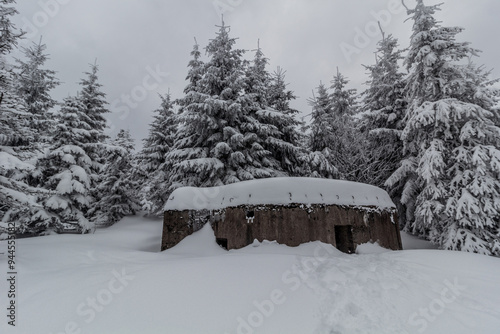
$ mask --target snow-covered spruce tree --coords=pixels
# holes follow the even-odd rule
[[[94,177],[96,161],[91,158],[85,148],[88,143],[97,136],[98,131],[91,126],[92,120],[85,112],[80,98],[71,97],[66,99],[60,111],[56,114],[58,121],[54,132],[53,143],[49,148],[46,156],[39,161],[39,167],[43,172],[43,185],[53,193],[43,200],[44,207],[54,216],[36,222],[36,228],[58,228],[64,223],[79,225],[85,231],[92,229],[94,225],[89,219],[87,212],[94,200],[91,195],[92,180]]]
[[[5,146],[13,146],[20,142],[24,142],[30,138],[25,136],[29,133],[20,131],[16,127],[22,124],[27,126],[27,121],[22,119],[24,115],[19,115],[20,111],[20,106],[17,97],[15,96],[13,67],[8,61],[6,57],[17,47],[18,40],[22,35],[16,28],[11,21],[11,17],[18,13],[14,5],[16,0],[0,0],[0,28],[1,32],[0,37],[0,106],[3,110],[0,114],[0,147]]]
[[[400,138],[404,125],[403,121],[407,105],[404,92],[405,84],[405,75],[400,71],[399,62],[403,59],[402,50],[398,50],[398,41],[390,34],[378,43],[376,58],[376,64],[366,67],[369,76],[368,89],[363,92],[363,99],[360,114],[362,126],[369,136],[369,149],[372,153],[370,168],[372,173],[370,178],[373,185],[383,187],[386,181],[398,167],[403,157],[403,146]]]
[[[410,45],[405,61],[409,73],[406,90],[410,103],[407,119],[414,115],[414,110],[427,101],[433,102],[443,98],[461,98],[461,94],[465,92],[465,86],[467,82],[460,73],[462,67],[457,65],[460,60],[468,59],[472,56],[477,55],[478,51],[470,47],[468,42],[456,42],[456,36],[464,29],[457,27],[441,27],[434,17],[435,12],[439,10],[441,5],[425,6],[422,0],[417,0],[416,8],[408,11],[414,22]]]
[[[321,151],[329,146],[333,135],[331,125],[332,106],[328,91],[326,87],[323,83],[321,83],[317,88],[317,96],[308,101],[312,107],[311,131],[309,147],[311,151]]]
[[[31,186],[28,182],[35,171],[35,167],[32,161],[24,161],[27,152],[25,147],[32,147],[34,142],[29,124],[29,115],[22,111],[22,106],[17,103],[16,95],[10,80],[3,82],[3,99],[0,105],[0,234],[5,231],[10,223],[14,223],[16,233],[36,233],[42,231],[29,228],[32,223],[49,216],[39,203],[40,197],[45,196],[49,193],[41,188]],[[29,152],[31,156],[34,152]]]
[[[97,192],[102,195],[91,211],[95,211],[95,213],[91,212],[97,227],[106,227],[114,224],[126,216],[133,215],[139,210],[140,206],[136,191],[138,187],[138,181],[133,178],[131,174],[132,164],[132,153],[134,149],[134,143],[129,131],[126,131],[122,129],[111,143],[112,149],[109,150],[108,161],[103,171],[103,176],[102,181],[98,186]]]
[[[360,182],[367,182],[367,178],[365,174],[367,169],[367,158],[364,151],[365,145],[365,138],[358,129],[357,125],[354,121],[353,116],[357,112],[356,97],[356,90],[346,88],[349,82],[347,78],[343,75],[337,69],[337,73],[332,81],[332,92],[330,96],[331,102],[331,112],[330,123],[332,135],[330,139],[331,160],[333,165],[338,169],[340,178]]]
[[[46,46],[40,42],[37,44],[33,43],[32,47],[23,48],[23,50],[26,60],[16,59],[17,64],[15,67],[15,85],[16,91],[21,100],[24,110],[32,115],[30,118],[30,127],[40,144],[48,142],[51,133],[51,129],[54,122],[50,118],[48,111],[56,105],[56,101],[50,96],[50,91],[60,84],[55,75],[55,71],[43,68],[44,64],[49,58],[45,52]]]
[[[360,114],[360,120],[363,131],[368,134],[368,142],[365,150],[369,158],[368,167],[366,171],[368,182],[373,185],[386,188],[399,209],[400,226],[404,228],[406,215],[401,200],[402,187],[399,183],[392,187],[385,187],[385,182],[398,168],[403,158],[403,146],[401,138],[401,133],[404,127],[404,119],[407,103],[405,96],[405,74],[400,71],[399,62],[403,60],[402,50],[398,50],[398,41],[391,35],[387,36],[383,35],[383,39],[378,43],[376,57],[376,64],[366,67],[369,76],[368,87],[363,93],[363,99]]]
[[[92,130],[91,136],[85,146],[86,152],[93,161],[100,162],[93,168],[102,168],[98,165],[105,163],[105,143],[108,137],[105,133],[107,122],[103,114],[110,113],[106,106],[108,103],[106,100],[106,95],[102,90],[102,84],[99,83],[98,73],[99,69],[98,65],[96,64],[90,64],[90,71],[83,73],[87,76],[80,81],[81,89],[77,97],[81,101],[80,105],[83,107],[82,111],[87,117],[87,121],[93,131]]]
[[[460,100],[478,105],[483,108],[492,112],[494,121],[497,126],[500,126],[500,90],[497,84],[500,80],[500,79],[491,79],[491,71],[486,71],[483,66],[478,66],[470,60],[466,66],[460,65],[459,68],[461,70],[464,81],[461,86]]]
[[[412,227],[412,232],[427,236],[432,241],[447,249],[500,255],[500,241],[497,236],[500,207],[500,151],[495,143],[500,135],[500,129],[493,124],[491,113],[477,105],[449,98],[433,102],[425,102],[417,111],[404,130],[403,139],[407,140],[411,138],[421,148],[416,167],[417,181],[423,187],[416,200],[415,221]]]
[[[28,121],[30,116],[21,111],[23,106],[15,104],[16,99],[13,87],[3,86],[10,90],[4,90],[3,100],[0,106],[0,234],[5,231],[9,223],[14,223],[16,233],[35,233],[41,230],[30,229],[29,226],[41,218],[48,216],[39,202],[41,196],[46,196],[48,192],[41,188],[30,186],[29,181],[35,171],[35,167],[32,161],[24,161],[27,152],[25,148],[33,145],[32,133]],[[31,156],[34,152],[29,152]]]
[[[11,17],[17,13],[14,0],[0,0],[0,27],[1,31],[0,38],[0,233],[7,228],[8,224],[14,222],[17,232],[21,232],[20,227],[30,221],[34,216],[44,214],[43,209],[38,203],[38,196],[44,193],[43,189],[30,187],[26,182],[27,176],[33,172],[34,168],[33,164],[23,161],[19,153],[20,148],[32,144],[34,139],[30,130],[29,115],[23,110],[15,93],[13,67],[5,58],[16,48],[18,38],[22,35],[11,22]]]
[[[99,83],[98,73],[99,69],[98,65],[96,63],[90,65],[90,71],[84,73],[87,77],[81,80],[80,84],[82,88],[78,96],[83,106],[83,112],[89,117],[89,124],[95,132],[93,135],[96,143],[101,143],[105,141],[107,137],[104,133],[107,123],[104,114],[111,112],[105,107],[108,103],[106,100],[106,95],[102,90],[102,84]]]
[[[199,49],[199,46],[195,38],[195,44],[191,53],[192,58],[188,64],[189,70],[186,79],[188,82],[188,84],[184,90],[184,94],[188,95],[190,92],[194,92],[198,91],[199,86],[198,84],[203,76],[205,68],[203,61],[201,59],[201,53]]]
[[[170,94],[160,97],[162,101],[160,108],[156,110],[156,114],[153,121],[150,126],[149,136],[144,141],[144,147],[137,157],[138,167],[146,178],[140,180],[141,188],[141,202],[143,205],[143,209],[154,215],[158,215],[162,213],[164,205],[171,191],[170,176],[172,166],[169,160],[166,160],[166,156],[172,149],[176,138],[177,126],[177,115],[174,111],[173,104]]]
[[[337,168],[331,163],[332,159],[330,146],[333,138],[333,130],[331,122],[332,114],[332,106],[328,91],[324,84],[320,83],[317,89],[317,96],[308,101],[312,107],[312,118],[310,127],[309,142],[306,148],[311,152],[304,157],[306,164],[306,176],[321,178],[337,178],[338,174]]]
[[[19,37],[22,37],[22,33],[18,31],[12,22],[11,17],[19,13],[13,5],[17,2],[14,0],[0,0],[0,28],[1,32],[0,37],[0,105],[4,101],[5,95],[10,89],[11,85],[10,81],[12,74],[12,66],[7,61],[5,57],[11,53],[17,46]]]
[[[464,66],[458,62],[477,53],[466,43],[456,42],[456,36],[463,29],[451,27],[441,27],[433,16],[439,6],[425,6],[422,0],[418,0],[416,8],[409,11],[414,21],[412,40],[406,62],[410,72],[407,87],[407,93],[410,99],[406,124],[402,137],[406,154],[401,166],[388,181],[389,187],[399,182],[404,183],[402,201],[407,207],[407,216],[413,233],[426,237],[445,249],[466,251],[492,255],[500,255],[499,229],[500,197],[500,151],[498,145],[500,130],[494,123],[494,114],[472,99],[469,91],[471,79],[464,76]],[[470,77],[474,71],[467,71]]]
[[[0,36],[0,54],[5,55],[10,53],[17,46],[18,40],[23,34],[17,30],[11,20],[11,16],[18,14],[18,12],[14,6],[16,2],[15,0],[0,0],[0,28],[2,32]]]
[[[246,72],[245,93],[250,95],[254,102],[256,110],[261,110],[269,107],[268,98],[269,93],[268,91],[271,79],[270,75],[266,68],[268,63],[268,59],[264,55],[260,46],[260,41],[253,60],[246,68]]]
[[[209,59],[203,66],[203,75],[197,83],[196,88],[177,101],[181,107],[180,124],[175,148],[165,158],[173,163],[172,176],[173,188],[181,185],[198,186],[216,186],[240,181],[275,176],[280,165],[259,142],[258,135],[261,125],[255,118],[251,117],[252,99],[244,90],[246,81],[242,57],[243,50],[233,48],[236,39],[229,37],[229,27],[222,24],[215,39],[211,40],[206,49]]]
[[[278,77],[270,75],[266,68],[268,62],[259,46],[256,52],[253,63],[247,68],[247,81],[245,93],[250,95],[253,103],[250,113],[261,125],[258,129],[258,135],[260,140],[260,144],[278,161],[283,175],[290,176],[297,176],[303,174],[301,158],[303,154],[299,144],[300,136],[297,130],[298,122],[295,117],[296,111],[290,108],[289,103],[294,97],[292,92],[286,90],[286,85],[284,82],[284,73],[280,72]]]
[[[150,176],[146,171],[143,165],[141,164],[142,160],[142,151],[133,154],[132,167],[131,173],[134,180],[138,180],[136,192],[139,200],[141,210],[147,212],[151,212],[151,203],[147,200],[147,196],[150,190],[149,184]]]
[[[159,185],[155,187],[155,182],[159,182],[157,173],[153,179],[153,173],[167,167],[164,163],[166,162],[166,154],[173,146],[176,139],[175,134],[179,125],[178,121],[173,114],[168,114],[172,111],[171,98],[169,94],[167,97],[160,96],[162,100],[162,106],[157,111],[154,122],[150,126],[150,132],[148,137],[144,141],[143,149],[136,156],[134,162],[133,173],[136,179],[140,180],[139,196],[142,210],[152,214],[159,211],[160,201],[159,197],[153,198],[152,194],[157,192]],[[189,70],[186,79],[189,82],[184,91],[186,98],[199,89],[198,83],[203,76],[204,66],[198,44],[195,38],[195,44],[191,53],[192,58],[188,64]],[[163,176],[161,180],[163,186],[167,180],[168,186],[161,190],[165,192],[162,197],[173,191],[170,182],[172,175],[170,168]],[[175,136],[167,143],[163,143],[163,139],[171,136]],[[155,152],[157,148],[160,152]]]
[[[282,112],[286,114],[290,114],[295,115],[299,113],[299,111],[291,107],[290,103],[297,98],[294,93],[294,92],[287,89],[288,84],[286,81],[286,71],[279,66],[271,75],[268,93],[268,100],[270,107],[274,109]]]
[[[301,149],[301,160],[304,160],[304,156],[307,155],[306,148],[307,137],[306,133],[307,125],[304,121],[298,118],[299,111],[291,107],[290,103],[297,98],[293,91],[287,89],[288,84],[286,81],[286,71],[279,67],[272,74],[269,89],[268,99],[271,107],[285,114],[293,116],[293,123],[281,130],[283,133],[285,140],[293,143]],[[305,170],[298,174],[302,175],[306,173]]]
[[[104,114],[111,112],[105,107],[108,103],[106,100],[106,95],[102,90],[102,84],[99,83],[98,73],[99,69],[98,64],[90,64],[90,71],[83,73],[87,76],[80,81],[81,89],[77,97],[82,108],[81,112],[86,115],[87,119],[86,121],[92,130],[83,147],[93,164],[91,167],[93,171],[90,188],[92,193],[92,199],[99,199],[101,195],[96,191],[99,183],[102,183],[102,169],[106,162],[107,151],[106,150],[106,141],[108,137],[105,133],[107,123]],[[96,217],[87,217],[93,219]]]

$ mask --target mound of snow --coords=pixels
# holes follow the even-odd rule
[[[391,250],[385,248],[380,246],[378,242],[374,243],[368,243],[362,244],[357,246],[356,250],[356,254],[376,254],[383,253],[391,251]]]
[[[227,251],[222,248],[216,243],[215,238],[214,232],[210,224],[206,224],[203,228],[182,240],[179,244],[165,252],[169,255],[196,256],[212,256],[216,255],[227,254]]]
[[[213,210],[244,205],[261,205],[316,204],[362,206],[375,206],[383,208],[396,208],[386,191],[374,186],[347,181],[309,178],[271,178],[247,181],[218,187],[204,188],[185,187],[175,190],[171,195],[165,206],[165,211],[176,210],[200,210],[204,209]]]
[[[236,250],[231,250],[230,253],[261,254],[276,254],[309,257],[320,257],[326,254],[330,257],[339,257],[348,256],[347,254],[343,253],[333,246],[334,245],[324,243],[317,241],[305,243],[295,247],[291,247],[286,245],[280,244],[276,241],[271,241],[265,240],[260,243],[256,238],[253,243],[243,248]]]

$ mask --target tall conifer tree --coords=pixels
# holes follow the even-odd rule
[[[406,62],[410,71],[407,88],[410,104],[406,115],[407,121],[402,137],[406,154],[401,166],[388,181],[389,187],[399,182],[404,184],[402,202],[407,206],[408,218],[412,232],[428,238],[445,249],[466,251],[494,255],[500,254],[499,226],[500,198],[500,152],[498,144],[500,129],[495,124],[494,114],[478,101],[474,101],[470,92],[470,78],[464,77],[464,68],[459,61],[478,53],[466,43],[457,42],[456,37],[463,29],[455,27],[442,27],[433,16],[440,6],[425,6],[422,0],[418,0],[416,8],[409,11],[414,22],[412,39]],[[474,71],[466,71],[468,75],[474,77]],[[476,80],[483,80],[476,73]]]
[[[93,228],[94,224],[86,213],[95,200],[91,195],[92,181],[95,177],[95,162],[85,149],[88,143],[97,135],[98,131],[91,126],[91,118],[83,112],[84,106],[79,98],[72,97],[65,99],[64,104],[58,114],[58,120],[53,139],[53,143],[49,148],[46,156],[38,162],[43,173],[43,186],[52,192],[43,201],[44,208],[51,214],[36,222],[37,228],[59,228],[66,224],[78,225],[84,232]]]
[[[98,191],[100,197],[94,207],[95,212],[91,215],[95,217],[95,222],[98,227],[104,227],[112,225],[126,216],[133,215],[140,209],[138,197],[136,191],[139,181],[134,179],[131,173],[132,167],[132,153],[134,149],[134,143],[129,131],[124,130],[120,130],[116,137],[110,144],[115,148],[109,154],[106,165],[103,171],[104,176],[102,181],[98,186]]]
[[[367,170],[367,179],[371,185],[385,188],[385,183],[398,168],[403,156],[403,144],[401,138],[401,134],[404,127],[404,120],[407,103],[405,95],[405,75],[400,69],[399,63],[403,60],[403,51],[398,49],[398,41],[391,35],[387,36],[383,35],[383,39],[378,43],[376,55],[376,64],[366,67],[369,76],[368,87],[363,94],[363,103],[360,111],[362,128],[367,134],[367,146],[365,151],[370,159]],[[401,203],[402,188],[400,182],[391,187],[386,188],[398,207],[400,227],[406,226],[404,207]]]
[[[255,118],[251,117],[252,101],[248,94],[244,94],[245,84],[244,63],[242,59],[243,50],[234,49],[235,39],[229,36],[229,28],[223,24],[220,28],[215,39],[210,42],[206,49],[209,59],[203,66],[203,76],[198,80],[196,89],[192,90],[179,100],[181,107],[179,134],[174,150],[167,155],[167,159],[173,162],[173,177],[174,187],[183,185],[196,186],[216,186],[246,180],[269,177],[276,175],[277,162],[259,142],[258,134],[261,125]]]
[[[340,178],[353,181],[366,182],[364,175],[366,172],[366,157],[363,153],[364,145],[364,140],[352,116],[357,112],[357,104],[356,102],[357,94],[356,90],[347,88],[349,80],[337,70],[337,73],[332,81],[332,92],[330,96],[331,102],[331,114],[330,121],[332,129],[332,135],[330,144],[332,164],[338,169]]]
[[[290,176],[297,176],[303,173],[301,162],[302,152],[299,145],[300,136],[297,129],[299,123],[295,118],[295,111],[289,107],[289,101],[294,98],[293,93],[286,90],[286,84],[277,80],[284,80],[283,73],[278,77],[272,77],[266,68],[268,61],[265,57],[259,45],[253,61],[247,70],[247,81],[245,93],[250,95],[252,102],[251,114],[260,124],[258,131],[258,135],[260,139],[260,144],[277,160],[278,164],[276,168],[277,175]]]
[[[310,129],[308,148],[310,152],[305,158],[307,169],[307,175],[312,177],[325,178],[338,178],[338,169],[332,163],[332,157],[331,144],[334,136],[332,124],[332,105],[328,90],[325,85],[321,83],[317,89],[317,96],[310,100],[309,102],[312,107],[312,119]]]
[[[23,48],[23,50],[26,60],[17,59],[17,64],[15,67],[15,87],[17,95],[20,97],[23,108],[27,113],[31,114],[30,121],[30,125],[31,131],[35,134],[37,143],[41,144],[50,140],[53,122],[48,113],[57,103],[50,95],[50,92],[60,84],[55,75],[55,71],[43,68],[49,57],[45,52],[47,47],[41,41],[37,44],[33,43],[32,47]]]
[[[163,211],[163,207],[172,189],[170,180],[172,176],[172,163],[166,157],[173,147],[176,137],[178,124],[177,119],[177,115],[174,111],[170,93],[165,96],[160,96],[162,102],[160,108],[156,110],[156,114],[150,128],[149,136],[144,140],[144,147],[137,157],[139,169],[144,177],[139,179],[142,187],[141,194],[141,201],[143,209],[154,215],[161,215]]]

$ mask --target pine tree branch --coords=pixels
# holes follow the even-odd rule
[[[407,12],[407,14],[410,10],[405,3],[404,0],[400,0],[402,1],[402,5],[406,8]]]

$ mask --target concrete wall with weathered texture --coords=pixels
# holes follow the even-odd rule
[[[190,215],[189,211],[167,211],[164,215],[163,231],[162,236],[162,245],[161,249],[162,251],[166,249],[174,247],[176,245],[186,237],[192,234],[194,231],[192,222],[190,222]]]
[[[380,210],[373,207],[351,207],[331,205],[290,205],[286,206],[272,205],[262,205],[260,206],[248,206],[232,207],[211,212],[208,217],[205,212],[202,216],[206,217],[206,221],[211,223],[215,234],[215,238],[227,240],[227,249],[239,249],[250,244],[256,239],[260,241],[267,240],[294,247],[312,241],[320,241],[331,244],[344,251],[353,250],[360,244],[372,241],[378,241],[381,246],[395,250],[402,249],[399,229],[396,212]],[[167,211],[165,215],[163,234],[162,250],[172,247],[186,236],[193,233],[194,217],[199,215],[187,212]],[[337,245],[338,242],[345,242],[345,236],[336,235],[336,226],[347,226],[343,229],[337,228],[337,233],[349,233],[349,241],[353,245]]]

